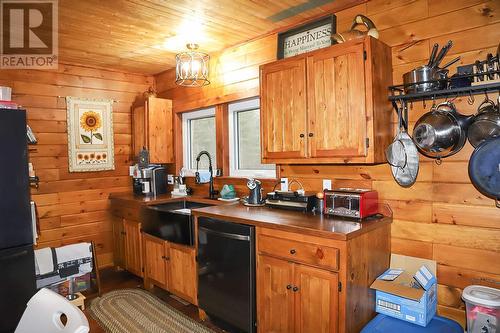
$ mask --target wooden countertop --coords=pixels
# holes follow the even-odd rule
[[[196,196],[174,197],[169,194],[162,195],[155,197],[136,196],[131,193],[116,193],[110,195],[110,199],[122,207],[138,207],[144,205],[151,205],[177,201],[187,200],[193,202],[205,203],[215,205],[210,207],[193,209],[191,213],[195,216],[205,216],[233,222],[305,234],[340,240],[345,240],[350,239],[369,231],[392,222],[391,217],[369,218],[360,222],[355,220],[316,214],[276,209],[265,207],[248,207],[238,203],[229,203]]]
[[[153,197],[141,196],[137,196],[132,193],[111,193],[109,197],[111,200],[117,202],[121,204],[144,205],[151,205],[165,203],[170,202],[187,200],[193,202],[205,203],[215,205],[222,205],[227,203],[219,200],[209,199],[205,197],[197,196],[193,196],[175,197],[170,194],[166,194]]]
[[[262,207],[247,207],[241,204],[236,203],[202,208],[192,210],[192,214],[196,216],[205,216],[233,222],[305,234],[340,240],[347,240],[392,222],[390,217],[369,218],[362,221],[361,222],[337,217],[331,217],[324,215],[315,215],[311,213],[306,213]]]

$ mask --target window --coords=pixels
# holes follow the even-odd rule
[[[249,100],[241,101],[229,104],[229,112],[228,116],[229,122],[229,140],[230,176],[241,177],[255,177],[276,178],[275,164],[261,164],[261,157],[260,134],[260,113],[259,98]]]
[[[207,109],[184,113],[182,116],[183,132],[183,150],[184,168],[188,169],[188,174],[192,175],[196,170],[196,157],[200,151],[204,150],[208,151],[212,158],[212,165],[215,173],[216,165],[216,137],[215,114],[215,108],[209,108]],[[199,168],[204,170],[208,169],[208,160],[206,157],[202,157],[199,164]]]

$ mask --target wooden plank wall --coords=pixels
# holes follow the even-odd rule
[[[23,70],[0,70],[0,85],[12,86],[13,92],[13,100],[27,109],[28,122],[38,139],[38,145],[31,146],[30,159],[41,182],[39,189],[32,189],[32,199],[37,203],[40,230],[39,247],[64,245],[81,241],[95,241],[100,266],[109,266],[113,263],[112,227],[108,209],[109,205],[108,196],[110,192],[130,191],[131,187],[128,172],[131,150],[131,105],[137,96],[141,96],[154,82],[153,77],[99,69],[61,64],[57,71]],[[90,98],[107,98],[117,100],[113,107],[115,154],[115,171],[83,173],[69,173],[68,168],[66,105],[65,96],[70,96]]]
[[[471,185],[467,172],[467,163],[473,148],[469,144],[458,154],[445,160],[441,166],[434,164],[432,160],[422,157],[417,184],[407,189],[400,187],[393,181],[388,165],[366,166],[301,165],[281,166],[281,175],[302,180],[307,190],[320,190],[322,178],[333,179],[335,185],[358,185],[372,187],[378,191],[383,202],[389,204],[394,212],[394,222],[392,226],[392,252],[432,259],[438,261],[439,303],[439,313],[465,323],[464,305],[460,298],[462,289],[469,284],[483,284],[500,288],[500,211],[494,207],[494,201],[484,197]],[[355,14],[361,13],[369,16],[380,30],[380,39],[392,47],[393,77],[394,83],[401,83],[403,73],[427,61],[432,45],[436,42],[442,45],[449,39],[454,40],[454,45],[444,62],[458,55],[462,56],[462,63],[470,63],[477,59],[484,59],[489,52],[494,53],[500,40],[500,2],[479,0],[406,0],[400,1],[374,0],[337,13],[338,31],[345,31],[350,25]],[[204,88],[188,90],[174,87],[173,70],[156,76],[157,86],[162,95],[174,99],[174,110],[178,112],[258,95],[258,65],[275,60],[276,48],[276,35],[269,35],[211,56],[212,84]],[[461,113],[472,114],[485,96],[476,96],[473,106],[468,105],[465,97],[454,100]],[[430,104],[415,103],[411,111],[411,125],[429,108]]]

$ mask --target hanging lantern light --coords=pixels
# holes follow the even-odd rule
[[[181,86],[196,87],[204,86],[210,84],[208,77],[209,69],[209,60],[210,58],[208,54],[196,51],[199,45],[192,43],[186,45],[189,51],[180,53],[176,55],[176,84]]]

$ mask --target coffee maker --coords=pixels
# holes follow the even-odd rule
[[[150,165],[142,167],[135,165],[134,170],[132,174],[133,180],[133,191],[135,195],[155,196],[167,193],[167,176],[166,172],[165,167],[158,165]]]

